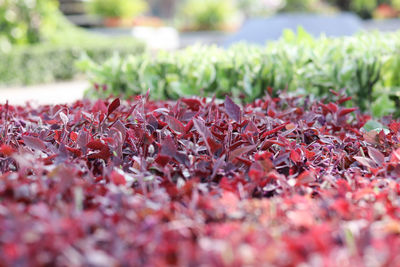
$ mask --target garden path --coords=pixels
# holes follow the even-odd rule
[[[82,98],[85,90],[89,87],[89,83],[84,80],[77,80],[79,81],[74,81],[40,85],[22,87],[4,88],[0,88],[0,104],[4,104],[8,100],[10,104],[17,105],[25,105],[26,102],[29,101],[33,104],[60,104],[69,103],[73,102]]]

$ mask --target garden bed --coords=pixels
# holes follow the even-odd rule
[[[321,102],[302,97],[289,97],[281,93],[279,98],[267,96],[241,107],[227,97],[223,101],[201,98],[182,98],[177,101],[150,101],[148,96],[132,98],[129,102],[118,100],[79,101],[70,105],[42,106],[36,108],[0,105],[0,260],[4,265],[115,266],[121,265],[144,266],[244,266],[296,266],[300,264],[315,266],[396,266],[400,264],[400,211],[398,178],[400,174],[400,159],[399,152],[400,123],[384,118],[379,125],[355,108],[344,107],[348,97],[332,91],[332,102]]]

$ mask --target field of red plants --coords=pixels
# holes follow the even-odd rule
[[[0,266],[342,266],[400,266],[400,183],[400,123],[389,118],[380,120],[383,128],[369,131],[362,127],[372,118],[344,105],[350,98],[336,93],[333,102],[314,102],[305,97],[291,97],[283,95],[279,98],[265,97],[245,106],[238,106],[228,96],[224,101],[204,98],[188,98],[175,101],[149,101],[148,95],[127,101],[116,99],[92,101],[82,100],[70,105],[23,107],[0,105]]]

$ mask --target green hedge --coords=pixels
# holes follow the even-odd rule
[[[286,31],[283,38],[264,47],[252,46],[241,44],[226,50],[215,47],[194,47],[174,53],[162,52],[155,57],[150,54],[120,58],[115,56],[103,64],[97,64],[89,60],[80,62],[80,67],[86,71],[93,84],[107,85],[107,92],[89,91],[89,95],[104,96],[121,94],[127,96],[143,93],[150,87],[154,98],[174,98],[187,95],[215,95],[220,98],[227,94],[250,101],[263,95],[269,86],[276,90],[286,89],[298,93],[311,94],[322,97],[330,95],[329,89],[339,90],[344,88],[362,110],[370,110],[378,116],[395,111],[398,100],[397,93],[400,86],[400,33],[385,34],[381,33],[367,34],[335,39],[323,37],[316,40],[299,28],[297,35],[290,31]]]
[[[131,38],[113,38],[99,37],[95,36],[94,39],[86,38],[79,40],[67,40],[63,43],[41,43],[33,45],[21,46],[16,46],[6,53],[0,53],[0,86],[11,85],[24,85],[51,82],[59,80],[66,80],[71,79],[80,72],[75,63],[86,53],[92,61],[100,63],[111,57],[114,53],[118,53],[122,56],[143,53],[145,50],[144,44]]]

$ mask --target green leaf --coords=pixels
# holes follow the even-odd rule
[[[382,130],[386,133],[384,134],[388,134],[390,131],[386,128],[379,122],[374,120],[369,120],[363,127],[364,130],[368,132],[372,131],[381,132]]]

